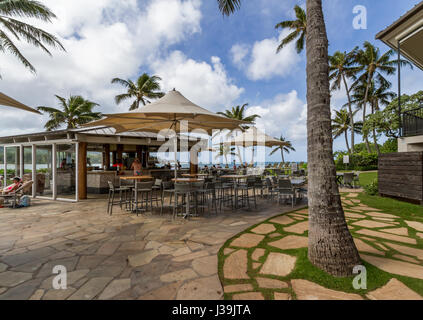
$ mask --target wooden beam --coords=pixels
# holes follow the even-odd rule
[[[117,147],[117,160],[118,160],[122,161],[123,159],[123,147],[125,147],[121,144],[118,144]]]
[[[87,199],[87,143],[83,142],[79,142],[78,147],[78,193],[79,199],[77,200],[82,200]]]

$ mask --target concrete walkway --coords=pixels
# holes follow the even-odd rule
[[[113,216],[106,215],[106,202],[102,200],[90,200],[76,204],[36,200],[32,207],[23,209],[0,209],[0,299],[204,299],[221,299],[224,293],[217,275],[217,252],[226,240],[243,230],[269,217],[292,210],[290,206],[281,206],[261,199],[258,204],[259,210],[244,211],[240,210],[235,212],[227,211],[216,216],[193,218],[188,221],[178,219],[173,222],[168,214],[161,217],[157,214],[138,217],[116,209]],[[67,273],[67,289],[53,289],[53,268],[58,265],[65,266]]]

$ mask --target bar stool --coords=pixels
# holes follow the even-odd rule
[[[186,208],[185,212],[181,212],[180,214],[185,218],[191,215],[189,209],[193,208],[193,207],[190,200],[189,202],[189,198],[193,192],[192,187],[190,184],[179,183],[175,183],[174,187],[175,187],[174,191],[175,197],[173,203],[173,219],[175,219],[178,214],[178,209],[181,208]],[[181,203],[179,203],[179,199],[181,199]]]
[[[172,181],[163,181],[161,187],[162,192],[161,193],[161,206],[160,215],[164,214],[163,213],[163,208],[167,207],[168,208],[173,208],[172,199],[175,193],[174,184]],[[170,199],[169,200],[169,205],[165,205],[164,201],[166,195],[169,195]]]
[[[112,181],[108,181],[109,189],[108,202],[107,213],[109,213],[109,215],[112,215],[113,207],[115,205],[119,205],[122,210],[122,205],[123,203],[127,204],[128,202],[128,194],[131,190],[131,188],[129,187],[115,187]],[[118,191],[119,195],[119,201],[115,201],[115,195]]]
[[[255,191],[256,189],[256,181],[255,177],[248,177],[246,183],[239,184],[237,187],[237,190],[241,191],[241,195],[240,199],[239,197],[237,198],[241,201],[241,205],[243,206],[246,201],[247,203],[248,208],[250,208],[250,198],[254,198],[254,202],[255,208],[257,208],[256,195]],[[253,195],[251,197],[249,194],[250,189],[251,190],[253,191]]]
[[[153,190],[152,188],[153,184],[152,180],[151,182],[137,182],[135,183],[135,187],[133,190],[133,202],[134,208],[132,208],[132,212],[133,211],[135,210],[137,215],[139,210],[146,211],[148,211],[149,203],[151,212],[153,207],[152,202],[152,194]],[[140,207],[138,206],[140,203]]]

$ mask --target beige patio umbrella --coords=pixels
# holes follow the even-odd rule
[[[115,128],[117,133],[139,131],[153,132],[157,133],[163,130],[173,130],[178,133],[182,132],[191,132],[196,129],[203,129],[210,135],[214,129],[219,130],[227,129],[230,130],[239,129],[239,126],[247,122],[227,118],[207,110],[195,104],[187,99],[179,92],[174,89],[158,100],[152,103],[135,110],[126,113],[108,114],[103,119],[89,123],[85,126],[107,126]],[[175,157],[175,165],[177,161],[176,151],[177,149],[177,136],[174,137]],[[175,178],[177,173],[175,169]]]
[[[229,141],[222,142],[224,145],[231,146],[251,147],[258,146],[263,146],[270,147],[287,145],[286,142],[281,141],[266,134],[254,127],[251,127],[244,132],[240,135],[233,138]]]
[[[1,92],[0,93],[0,105],[7,106],[23,110],[39,114],[41,114],[40,112],[21,103],[8,96]]]

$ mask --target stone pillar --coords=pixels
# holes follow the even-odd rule
[[[87,143],[85,142],[79,142],[78,147],[78,191],[79,199],[77,200],[82,200],[87,199]]]

